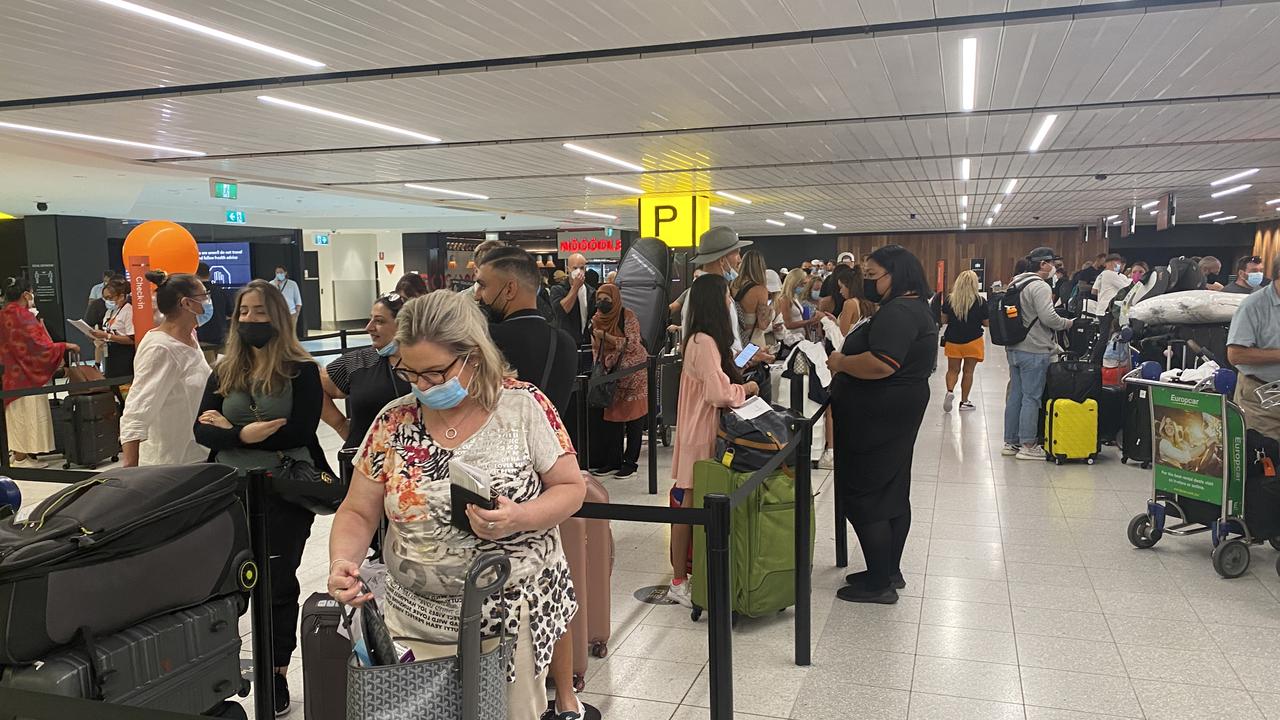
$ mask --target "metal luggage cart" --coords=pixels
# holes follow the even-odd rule
[[[1165,534],[1181,536],[1210,532],[1213,568],[1224,578],[1236,578],[1247,572],[1251,561],[1250,546],[1267,540],[1252,535],[1245,518],[1244,496],[1246,427],[1242,411],[1224,395],[1205,391],[1212,381],[1193,386],[1143,379],[1137,369],[1125,375],[1125,383],[1147,386],[1152,430],[1152,494],[1145,512],[1132,518],[1127,529],[1128,540],[1139,549],[1152,548]],[[1181,521],[1166,527],[1166,519],[1171,516]]]

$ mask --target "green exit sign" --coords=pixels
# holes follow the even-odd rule
[[[226,210],[226,223],[233,224],[245,224],[247,220],[244,211],[238,210]]]
[[[215,199],[228,199],[233,200],[238,199],[238,185],[235,181],[223,179],[214,178],[210,180],[210,188],[211,196]]]

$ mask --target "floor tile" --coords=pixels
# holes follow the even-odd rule
[[[1122,677],[1126,676],[1126,669],[1114,643],[1037,635],[1019,634],[1016,641],[1018,661],[1022,666],[1093,673]]]
[[[1068,587],[1046,584],[1012,581],[1008,583],[1009,599],[1012,605],[1064,610],[1074,610],[1090,612],[1102,612],[1092,587]]]
[[[1237,653],[1229,646],[1225,646],[1228,652],[1227,661],[1245,688],[1251,692],[1280,694],[1280,675],[1277,671],[1276,660],[1272,658],[1254,657]]]
[[[1116,643],[1122,645],[1139,645],[1153,647],[1169,647],[1195,650],[1211,647],[1214,641],[1205,625],[1198,622],[1188,622],[1168,621],[1155,617],[1140,617],[1108,615],[1106,620]]]
[[[850,647],[829,636],[825,641],[820,643],[814,653],[814,665],[826,668],[839,668],[845,682],[871,686],[904,690],[910,690],[915,656],[910,654],[884,652]]]
[[[926,579],[923,596],[928,598],[1002,604],[1009,604],[1008,586],[1005,582],[956,577],[929,575]]]
[[[1021,678],[1026,704],[1075,711],[1117,715],[1123,717],[1144,717],[1128,678],[1063,671],[1040,668],[1022,667]]]
[[[1009,607],[1004,605],[924,598],[919,621],[924,624],[1008,632],[1014,630]]]
[[[1108,642],[1112,640],[1105,618],[1101,614],[1017,606],[1012,608],[1015,631],[1020,634],[1029,634]]]
[[[1260,693],[1254,691],[1251,695],[1254,702],[1266,720],[1280,720],[1280,694]]]
[[[977,699],[912,692],[908,720],[1025,720],[1023,706],[1019,704],[995,702]]]
[[[818,678],[811,675],[796,702],[790,717],[799,720],[848,720],[852,708],[861,717],[883,720],[904,720],[908,717],[909,691],[849,684],[837,675]]]
[[[1110,615],[1127,615],[1143,617],[1152,617],[1180,621],[1194,621],[1198,619],[1196,612],[1188,601],[1181,595],[1159,595],[1095,588],[1095,593],[1104,613]]]
[[[594,707],[600,711],[602,718],[614,718],[627,717],[642,718],[657,720],[670,720],[679,706],[672,704],[631,698],[597,694],[589,692],[578,695],[581,701]]]
[[[1280,629],[1270,628],[1259,628],[1209,623],[1204,626],[1219,648],[1229,649],[1232,654],[1260,657],[1270,657],[1280,664]]]
[[[612,655],[590,670],[587,677],[588,685],[594,693],[668,703],[679,704],[701,671],[702,664],[680,663],[654,659]]]
[[[1262,720],[1263,716],[1248,693],[1244,691],[1193,685],[1183,685],[1169,682],[1134,680],[1133,685],[1147,718],[1174,718],[1228,720]]]
[[[927,693],[1011,703],[1022,703],[1022,693],[1019,672],[1016,666],[937,657],[921,656],[916,657],[915,671],[911,687],[914,692]]]
[[[1120,646],[1119,649],[1130,677],[1136,680],[1146,680],[1196,685],[1203,685],[1220,688],[1245,689],[1222,653],[1214,649],[1188,650],[1163,648],[1154,652],[1151,647],[1131,646]]]
[[[1012,633],[922,624],[919,628],[919,638],[915,651],[917,655],[1007,664],[1016,664],[1020,661]]]

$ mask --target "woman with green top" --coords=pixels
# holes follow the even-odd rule
[[[254,279],[237,294],[224,356],[216,365],[206,387],[194,431],[197,442],[211,450],[210,460],[245,470],[257,468],[280,469],[285,457],[312,464],[318,470],[329,470],[317,438],[323,395],[318,367],[297,341],[282,292],[268,282]],[[285,674],[296,644],[300,586],[296,575],[315,515],[309,510],[269,493],[267,514],[271,519],[267,538],[272,578],[273,654],[276,714],[280,715],[289,709],[289,692]]]

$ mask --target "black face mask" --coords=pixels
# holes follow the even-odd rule
[[[275,327],[270,322],[246,322],[242,321],[238,324],[237,333],[241,341],[255,348],[261,349],[267,345],[278,333]]]
[[[506,306],[501,310],[491,303],[486,302],[480,298],[477,292],[477,303],[487,320],[491,324],[496,324],[501,322],[505,319],[506,311]],[[507,306],[510,306],[508,301]]]
[[[610,313],[613,309],[613,302],[610,300],[605,300],[597,302],[597,308],[601,313],[606,315]]]
[[[864,297],[869,301],[873,303],[879,303],[883,301],[883,297],[877,288],[877,279],[863,279],[863,289]]]

